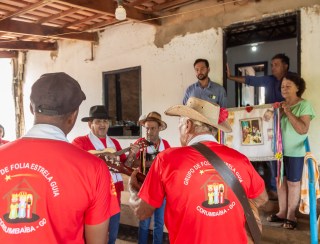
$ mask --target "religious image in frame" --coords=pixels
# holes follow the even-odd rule
[[[262,120],[261,117],[256,117],[258,118],[242,119],[240,120],[241,136],[241,144],[244,145],[256,145],[263,144],[262,124]]]

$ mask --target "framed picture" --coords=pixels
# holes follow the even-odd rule
[[[242,140],[241,141],[242,145],[248,145],[248,146],[252,145],[256,145],[263,144],[263,137],[262,130],[263,132],[262,123],[262,119],[260,118],[251,118],[249,119],[240,119],[241,136]]]
[[[226,133],[223,137],[223,143],[247,156],[252,161],[264,161],[275,160],[274,143],[274,109],[271,103],[266,105],[261,105],[248,107],[228,108],[228,121],[232,129],[232,133]]]

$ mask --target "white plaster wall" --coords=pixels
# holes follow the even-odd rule
[[[77,136],[87,133],[87,124],[80,122],[81,118],[88,115],[89,108],[93,105],[102,104],[102,72],[136,66],[141,66],[142,92],[142,114],[148,113],[153,110],[159,111],[162,115],[164,120],[169,124],[168,129],[162,133],[162,137],[167,138],[172,145],[178,146],[179,142],[177,126],[178,119],[165,116],[164,111],[170,106],[181,103],[186,87],[196,80],[193,68],[193,63],[196,58],[203,57],[209,60],[211,68],[210,78],[222,84],[222,30],[211,29],[203,32],[176,38],[162,48],[157,48],[153,43],[155,28],[149,25],[141,24],[127,24],[112,28],[101,34],[100,44],[95,49],[95,56],[94,61],[84,61],[91,57],[90,46],[85,43],[63,42],[59,43],[58,57],[53,61],[48,52],[33,51],[28,53],[25,96],[25,105],[29,104],[30,88],[33,82],[43,73],[50,72],[65,71],[78,80],[87,96],[87,100],[81,105],[78,120],[73,131],[69,135],[70,140]],[[28,113],[26,128],[30,128],[32,124],[32,114]],[[120,140],[124,148],[131,140]]]
[[[5,129],[5,134],[4,139],[11,141],[16,139],[15,128],[15,114],[13,94],[12,85],[12,81],[13,71],[11,61],[11,59],[6,58],[4,59],[0,59],[0,68],[1,66],[0,73],[0,123]]]
[[[128,23],[123,25],[111,27],[101,34],[100,44],[95,48],[94,61],[85,61],[91,58],[90,45],[82,42],[64,41],[59,43],[58,57],[53,61],[48,52],[34,51],[29,52],[27,57],[26,76],[25,106],[29,105],[30,86],[40,74],[48,72],[65,71],[78,80],[87,96],[87,100],[80,107],[79,118],[74,129],[69,136],[70,141],[77,136],[87,133],[87,124],[80,122],[80,118],[88,115],[89,108],[93,105],[102,104],[102,72],[136,66],[142,66],[142,113],[146,113],[152,110],[158,111],[163,115],[163,119],[168,123],[168,129],[161,134],[174,146],[179,146],[179,139],[177,127],[178,118],[164,116],[163,113],[169,106],[181,103],[185,88],[196,80],[193,69],[193,63],[196,58],[203,57],[209,60],[211,68],[210,78],[221,84],[223,68],[222,57],[222,30],[214,28],[201,32],[176,37],[162,48],[157,48],[153,43],[155,32],[155,28],[149,25]],[[320,48],[319,7],[302,9],[301,15],[302,23],[302,53],[301,57],[302,69],[302,74],[306,80],[308,85],[304,98],[309,99],[314,106],[317,114],[320,114],[317,96],[317,80],[320,76],[319,62]],[[317,147],[319,143],[319,120],[315,119],[312,123],[310,129],[310,140],[313,151],[319,159]],[[26,129],[30,128],[32,124],[32,118],[27,111],[26,120]],[[119,140],[123,147],[128,146],[131,140]]]
[[[301,56],[301,73],[307,84],[307,88],[303,96],[303,97],[311,102],[315,110],[316,117],[311,123],[309,131],[309,138],[311,150],[318,160],[320,159],[320,152],[319,148],[320,144],[320,107],[319,90],[320,68],[319,69],[320,61],[320,7],[319,5],[312,8],[310,7],[301,9],[301,26],[304,26],[301,29],[301,47],[302,51]]]

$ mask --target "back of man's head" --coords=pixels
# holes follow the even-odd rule
[[[287,56],[283,53],[278,53],[280,54],[276,54],[272,59],[272,60],[277,59],[279,59],[283,62],[281,63],[287,64],[288,68],[287,66],[287,71],[289,70],[290,62],[290,60],[288,56]]]
[[[63,72],[59,72],[57,73],[51,73],[43,74],[33,85],[31,89],[31,93],[30,97],[32,109],[35,114],[40,114],[50,116],[57,116],[64,115],[68,113],[76,111],[79,107],[82,102],[86,97],[77,81],[67,74]]]
[[[205,63],[206,67],[208,68],[209,67],[209,63],[207,59],[206,59],[198,58],[200,59],[196,59],[194,63],[194,68],[195,66],[195,65],[201,62]]]

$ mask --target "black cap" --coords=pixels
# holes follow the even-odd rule
[[[34,111],[46,115],[62,115],[77,110],[82,102],[86,97],[79,84],[77,81],[67,74],[63,72],[59,72],[57,73],[51,73],[43,74],[33,85],[31,89],[31,93],[30,98]]]
[[[101,105],[91,106],[89,113],[89,117],[85,117],[80,120],[83,122],[87,122],[94,119],[109,119],[108,112],[105,106]]]

